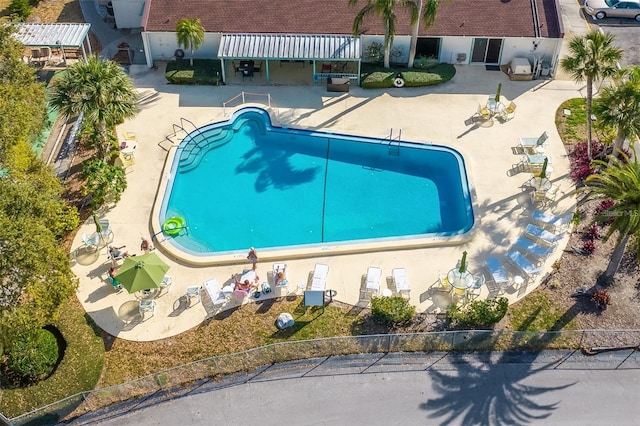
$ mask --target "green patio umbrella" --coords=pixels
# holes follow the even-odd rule
[[[543,163],[540,175],[538,176],[542,179],[545,179],[546,177],[546,173],[548,165],[548,157],[545,157]]]
[[[467,268],[466,262],[467,252],[465,251],[463,251],[461,262],[460,261],[459,273],[462,274],[466,272],[466,268]]]
[[[158,288],[165,274],[170,267],[153,252],[139,256],[125,258],[123,265],[119,268],[119,272],[115,277],[129,293],[132,293],[143,290]]]

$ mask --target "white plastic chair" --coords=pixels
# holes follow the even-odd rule
[[[486,280],[484,275],[480,274],[476,279],[473,284],[471,288],[468,289],[467,293],[467,297],[471,300],[476,299],[480,294],[480,290],[485,283]]]
[[[169,275],[165,275],[162,280],[160,284],[160,289],[166,289],[166,290],[168,293],[170,289],[173,281],[171,276]]]
[[[83,232],[82,236],[82,240],[86,247],[90,249],[97,250],[99,246],[100,238],[100,234],[96,233],[92,234],[91,236],[87,236],[87,234]]]
[[[448,278],[446,274],[442,273],[438,273],[438,281],[441,288],[447,291],[451,290],[451,285]]]
[[[151,312],[153,317],[155,314],[155,310],[156,304],[155,300],[140,300],[139,303],[139,312],[142,319],[144,320],[145,314],[145,312]]]
[[[186,296],[189,306],[191,305],[191,298],[196,298],[199,303],[201,300],[200,290],[200,286],[188,286],[186,289]]]

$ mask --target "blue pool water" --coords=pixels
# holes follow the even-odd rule
[[[448,236],[461,234],[471,229],[474,220],[463,159],[457,151],[444,147],[318,132],[272,127],[267,112],[257,108],[245,108],[235,113],[229,121],[205,126],[193,132],[182,141],[174,160],[160,215],[160,223],[172,216],[184,217],[189,231],[175,238],[174,242],[187,252],[202,255],[246,249],[251,246],[263,248],[417,236]]]

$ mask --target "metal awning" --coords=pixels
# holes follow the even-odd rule
[[[46,46],[51,47],[83,47],[83,41],[87,38],[90,28],[90,24],[86,23],[81,24],[77,23],[62,23],[46,24],[24,23],[14,24],[16,28],[15,37],[23,44],[28,47],[42,47]]]
[[[294,34],[225,34],[222,38],[218,53],[218,57],[222,59],[245,59],[306,60],[361,60],[361,45],[360,38],[343,35],[316,35]]]

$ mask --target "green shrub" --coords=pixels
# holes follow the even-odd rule
[[[55,337],[50,331],[43,329],[39,329],[34,333],[26,334],[7,349],[7,366],[12,371],[28,380],[35,380],[43,378],[52,371],[58,359],[58,344]]]
[[[431,57],[422,56],[415,59],[413,67],[416,69],[429,69],[434,67],[438,65],[439,61],[435,58]]]
[[[169,83],[173,84],[192,85],[219,85],[221,82],[221,66],[219,60],[203,59],[194,59],[194,65],[190,67],[190,61],[186,59],[171,61],[167,64],[165,77]]]
[[[361,81],[361,87],[368,89],[379,88],[392,88],[396,75],[400,73],[405,82],[405,87],[417,87],[428,86],[443,83],[452,79],[455,75],[456,71],[454,65],[441,63],[427,69],[397,69],[393,68],[387,69],[381,67],[374,64],[363,64],[362,72],[364,76]]]
[[[372,307],[371,309],[374,319],[382,323],[389,324],[400,324],[411,320],[415,315],[415,307],[409,304],[408,300],[400,296],[395,296],[393,297],[374,297],[372,300]]]
[[[446,317],[447,321],[451,323],[463,325],[486,326],[492,326],[501,320],[506,314],[509,306],[507,298],[502,297],[496,300],[473,301],[468,305],[461,307],[455,304],[450,305],[447,310]]]
[[[32,7],[29,0],[12,0],[8,8],[9,13],[17,17],[20,21],[24,21],[30,15],[32,11]]]
[[[363,79],[361,83],[361,87],[369,89],[380,88],[389,88],[393,87],[393,82],[395,78],[396,72],[389,70],[384,71],[379,71],[373,72],[368,75]]]

